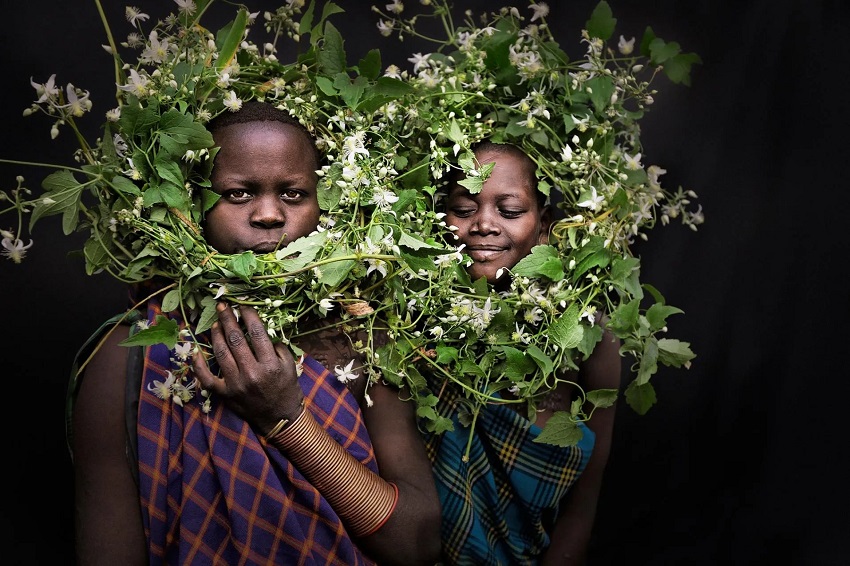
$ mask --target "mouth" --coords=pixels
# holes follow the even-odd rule
[[[249,250],[253,252],[258,255],[261,255],[274,252],[283,247],[284,247],[283,242],[273,241],[275,242],[265,242],[253,245],[244,249]]]
[[[485,262],[492,261],[497,258],[508,250],[506,247],[489,245],[479,245],[477,246],[468,246],[465,250],[472,259],[476,262]]]

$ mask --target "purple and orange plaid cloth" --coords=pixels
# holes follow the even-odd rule
[[[169,399],[161,399],[148,389],[156,381],[164,382],[173,366],[171,351],[163,343],[145,349],[141,376],[127,376],[131,385],[126,401],[131,416],[138,401],[138,424],[128,423],[128,452],[132,464],[136,435],[138,442],[138,479],[144,527],[149,543],[150,564],[195,565],[315,564],[328,565],[371,565],[375,563],[357,549],[339,518],[325,499],[276,448],[268,444],[220,400],[213,399],[213,409],[206,415],[197,397],[180,405]],[[319,362],[306,355],[299,380],[305,395],[305,406],[336,441],[371,470],[378,472],[373,449],[354,395]],[[77,360],[69,389],[66,423],[70,449],[71,444],[73,403],[82,380],[76,376]],[[107,328],[122,317],[114,317],[92,336],[80,353],[88,352]],[[147,318],[151,323],[161,311],[157,300],[148,302]]]

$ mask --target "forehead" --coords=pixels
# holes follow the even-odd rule
[[[518,150],[485,148],[476,152],[476,158],[482,166],[489,163],[495,164],[480,193],[471,195],[467,189],[456,182],[452,183],[449,188],[449,196],[458,197],[466,196],[473,199],[486,198],[532,198],[536,200],[536,183],[534,162],[527,157]]]

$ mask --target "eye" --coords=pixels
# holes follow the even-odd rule
[[[508,219],[515,219],[520,217],[526,213],[526,210],[506,209],[501,209],[500,212],[501,216]]]
[[[237,203],[246,202],[252,198],[252,194],[244,189],[234,189],[228,190],[222,192],[221,197],[229,202]]]
[[[282,201],[293,203],[299,202],[303,200],[308,197],[308,193],[306,191],[294,189],[286,189],[281,192],[280,197]]]
[[[449,208],[449,212],[453,215],[459,218],[466,218],[474,214],[476,210],[475,207],[469,206],[455,206]]]

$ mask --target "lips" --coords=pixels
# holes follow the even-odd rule
[[[480,245],[476,246],[468,246],[465,250],[472,259],[476,262],[488,262],[494,260],[506,252],[507,252],[508,248],[502,246],[486,245]]]
[[[244,249],[248,249],[252,251],[256,254],[260,255],[273,252],[285,246],[282,242],[275,241],[273,242],[264,242],[248,246]]]

